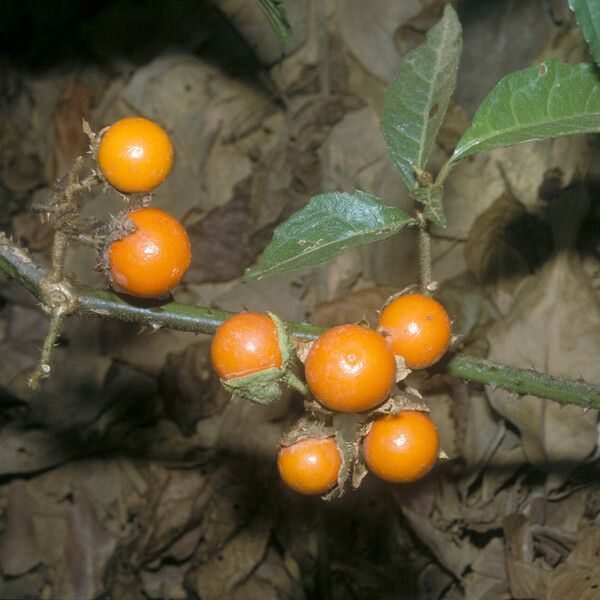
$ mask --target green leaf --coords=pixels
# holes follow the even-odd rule
[[[291,27],[287,19],[285,7],[285,0],[258,0],[259,4],[266,16],[278,39],[280,45],[282,50],[290,40],[292,33]]]
[[[574,11],[577,22],[589,46],[591,52],[597,64],[600,64],[600,3],[596,0],[569,0],[570,8]]]
[[[426,43],[410,52],[403,61],[396,79],[385,91],[384,104],[384,112],[381,127],[392,160],[401,172],[409,188],[415,188],[415,170],[424,170],[437,132],[446,112],[448,103],[456,85],[457,72],[462,43],[461,36],[461,27],[452,5],[446,4],[442,20],[428,31]]]
[[[369,243],[389,237],[405,226],[417,224],[415,220],[399,209],[383,205],[379,198],[358,190],[353,194],[338,192],[327,193],[313,197],[308,204],[275,229],[273,239],[259,259],[257,265],[246,270],[245,279],[257,279],[270,275],[298,270],[323,263],[356,246]]]
[[[596,132],[600,131],[600,80],[595,66],[590,64],[571,65],[561,64],[554,59],[509,75],[502,79],[488,95],[477,110],[472,123],[459,142],[451,158],[452,162],[473,154],[532,140],[539,140],[566,135]]]
[[[427,219],[442,228],[446,228],[446,220],[442,205],[443,191],[443,186],[439,185],[435,185],[430,187],[422,187],[414,188],[411,192],[411,196],[421,203],[425,206],[423,214]]]

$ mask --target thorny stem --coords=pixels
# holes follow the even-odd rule
[[[84,165],[83,157],[79,156],[74,162],[67,176],[57,184],[55,191],[47,207],[40,207],[42,211],[46,209],[54,222],[55,230],[51,254],[51,265],[47,274],[38,282],[40,299],[45,308],[51,314],[49,329],[42,348],[40,360],[36,369],[30,376],[29,384],[32,389],[39,387],[40,380],[48,376],[50,372],[50,361],[53,348],[64,324],[67,315],[72,312],[76,304],[76,299],[71,297],[70,286],[64,279],[64,265],[69,236],[63,227],[68,224],[68,219],[61,221],[61,219],[77,213],[79,193],[84,189],[88,189],[100,181],[95,174],[87,178],[83,182],[79,182],[79,176]]]
[[[87,246],[97,249],[102,246],[102,240],[96,236],[89,234],[79,233],[72,239],[74,239],[81,244]]]
[[[67,246],[68,237],[62,231],[56,231],[54,237],[52,248],[51,267],[49,277],[49,281],[53,283],[57,283],[62,280],[63,277],[64,263]]]
[[[434,288],[432,278],[431,243],[428,220],[424,217],[422,212],[418,211],[417,214],[419,225],[419,254],[420,266],[421,286],[422,290],[425,295],[430,295]]]
[[[173,303],[154,305],[147,303],[132,304],[112,292],[96,290],[72,285],[76,303],[73,313],[82,316],[93,316],[147,325],[157,328],[164,327],[184,331],[211,334],[233,313],[216,309]],[[448,373],[464,379],[504,389],[517,394],[529,394],[554,400],[562,403],[579,405],[585,408],[600,408],[600,386],[554,377],[531,370],[524,370],[495,364],[485,360],[465,355],[457,355],[447,365]],[[32,292],[38,299],[42,300],[41,284],[49,271],[46,267],[36,264],[28,254],[7,239],[5,235],[0,234],[0,269]],[[324,329],[307,323],[286,323],[287,330],[297,339],[306,341],[313,340],[323,333]]]
[[[67,315],[64,311],[57,310],[52,313],[48,332],[43,345],[39,362],[37,367],[31,374],[28,381],[29,385],[33,390],[39,387],[40,380],[49,376],[51,370],[50,365],[50,360],[53,348],[60,333]]]
[[[456,376],[488,385],[494,388],[502,388],[518,394],[528,394],[544,398],[550,398],[559,402],[578,405],[586,409],[593,408],[600,408],[600,387],[583,382],[563,379],[544,374],[531,370],[524,370],[495,364],[485,360],[463,355],[456,355],[449,364],[449,370]]]

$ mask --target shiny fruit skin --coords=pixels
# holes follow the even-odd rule
[[[383,336],[373,330],[363,326],[351,324],[338,326],[328,330],[315,342],[308,354],[305,365],[306,380],[310,390],[318,401],[330,410],[341,412],[362,412],[372,409],[386,399],[395,381],[396,369],[395,360]]]
[[[154,208],[144,208],[130,212],[127,216],[136,226],[136,231],[112,243],[107,252],[113,283],[129,294],[141,297],[154,297],[163,295],[177,285],[186,273],[191,261],[191,250],[189,238],[183,226],[172,216],[164,211]]]
[[[370,430],[363,440],[363,451],[366,464],[371,471],[383,480],[393,483],[407,483],[415,481],[423,477],[429,472],[436,462],[439,450],[439,436],[435,426],[427,414],[417,411],[408,410],[392,415],[385,416],[373,422]]]
[[[213,338],[211,346],[211,361],[220,378],[224,380],[242,377],[270,368],[280,368],[282,364],[282,357],[275,324],[269,316],[260,313],[250,312],[241,312],[227,319],[217,330]]]
[[[161,127],[152,121],[142,118],[125,118],[114,123],[102,137],[98,151],[98,164],[106,180],[115,188],[124,193],[134,193],[147,192],[155,188],[163,182],[170,172],[173,161],[173,148],[169,137]]]
[[[395,354],[404,358],[407,367],[411,369],[421,369],[433,365],[444,355],[449,345],[451,337],[451,323],[444,307],[434,299],[420,294],[409,294],[398,297],[386,306],[382,312],[379,322],[379,327]]]
[[[289,446],[280,448],[277,463],[279,472],[282,479],[290,488],[299,493],[309,495],[319,495],[328,491],[337,484],[339,471],[342,463],[339,449],[334,439],[330,438],[309,438],[301,440]]]

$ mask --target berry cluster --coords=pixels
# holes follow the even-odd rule
[[[443,306],[435,300],[424,295],[412,293],[393,298],[382,310],[377,330],[362,325],[350,324],[334,327],[324,332],[311,347],[304,361],[304,374],[310,396],[316,400],[324,413],[371,413],[368,425],[360,431],[359,444],[346,444],[338,441],[335,432],[315,423],[309,432],[304,424],[283,442],[278,457],[278,469],[283,480],[295,491],[306,494],[323,494],[343,485],[349,470],[348,463],[362,463],[357,451],[362,448],[362,457],[368,469],[384,480],[395,483],[412,482],[426,475],[436,462],[439,450],[439,436],[426,411],[394,408],[394,403],[388,401],[397,379],[397,357],[401,357],[400,363],[412,369],[424,368],[437,362],[445,353],[451,338],[450,320]],[[213,365],[226,387],[235,382],[235,390],[252,399],[267,380],[286,380],[289,364],[287,346],[289,342],[275,317],[245,311],[232,317],[219,328],[212,342],[211,355]],[[385,412],[382,405],[391,404]],[[268,373],[270,377],[258,378]]]
[[[191,261],[191,250],[188,235],[179,221],[165,211],[145,206],[129,213],[112,225],[116,234],[105,249],[103,260],[107,265],[107,272],[113,286],[129,294],[140,297],[155,297],[164,295],[177,285],[186,273]],[[115,123],[102,135],[97,150],[97,159],[100,170],[107,183],[124,194],[147,193],[159,186],[168,176],[173,164],[173,147],[167,134],[158,124],[143,118],[125,118]]]
[[[243,312],[233,316],[223,323],[215,334],[211,348],[212,363],[224,386],[233,394],[267,404],[280,396],[282,383],[287,383],[308,396],[307,404],[314,417],[316,400],[321,419],[308,420],[284,438],[278,457],[279,474],[288,486],[302,494],[327,494],[342,490],[349,473],[363,463],[380,478],[393,483],[412,482],[426,475],[437,461],[440,437],[426,411],[397,406],[390,397],[402,371],[426,368],[438,361],[446,351],[451,337],[451,327],[446,311],[435,299],[411,292],[394,298],[382,310],[377,330],[358,324],[341,325],[327,330],[313,343],[304,359],[305,385],[294,373],[294,346],[283,324],[275,315]],[[181,281],[190,264],[191,256],[189,239],[182,225],[167,212],[144,205],[113,223],[113,234],[103,251],[111,284],[118,289],[139,297],[154,297],[164,295]],[[173,150],[169,137],[159,125],[142,118],[127,118],[117,122],[103,133],[96,148],[97,163],[106,182],[123,194],[148,193],[164,181],[172,168]],[[368,420],[355,443],[343,443],[333,429],[325,427],[325,420],[337,413],[367,413]]]

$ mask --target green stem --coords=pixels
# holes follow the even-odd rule
[[[439,186],[443,185],[455,164],[451,158],[442,166],[439,172],[435,182],[435,186]]]
[[[429,230],[429,225],[427,220],[421,212],[417,213],[419,224],[419,248],[420,270],[422,292],[426,295],[430,295],[432,291],[432,272],[431,249],[431,240]]]
[[[174,303],[161,304],[138,301],[134,304],[111,292],[95,290],[73,285],[73,292],[77,300],[75,314],[83,316],[94,316],[179,330],[211,334],[233,313],[217,309]],[[448,363],[447,371],[454,376],[500,388],[519,394],[529,394],[587,408],[600,408],[600,386],[554,377],[531,370],[526,370],[494,364],[485,360],[464,355],[457,355]],[[28,254],[0,234],[0,269],[32,292],[38,299],[42,300],[40,285],[50,270],[33,262]],[[325,329],[306,323],[287,323],[286,327],[290,333],[300,340],[315,340]]]
[[[63,277],[64,264],[68,238],[65,233],[56,230],[52,248],[52,260],[50,272],[48,280],[53,283],[58,283]]]
[[[49,329],[42,348],[39,364],[29,377],[29,386],[33,389],[37,389],[41,379],[48,377],[51,371],[50,362],[52,351],[61,332],[67,315],[63,312],[57,311],[52,314],[50,322]]]
[[[86,288],[78,288],[78,305],[74,313],[83,316],[96,316],[129,322],[148,325],[154,328],[167,328],[197,333],[214,334],[217,328],[234,313],[218,309],[171,302],[162,304],[147,302],[141,302],[134,298],[125,299],[109,291],[103,291]],[[287,323],[286,327],[293,336],[301,340],[309,340],[316,339],[324,330],[307,323]]]
[[[580,381],[569,380],[556,377],[530,370],[526,370],[495,364],[489,361],[465,355],[457,355],[449,362],[448,371],[455,376],[472,381],[483,383],[494,388],[501,388],[519,394],[526,394],[554,400],[566,404],[573,404],[586,408],[600,408],[600,387]]]
[[[302,395],[306,397],[309,395],[309,390],[305,383],[300,380],[294,373],[290,371],[286,371],[285,378],[286,383],[291,387],[297,391]]]

